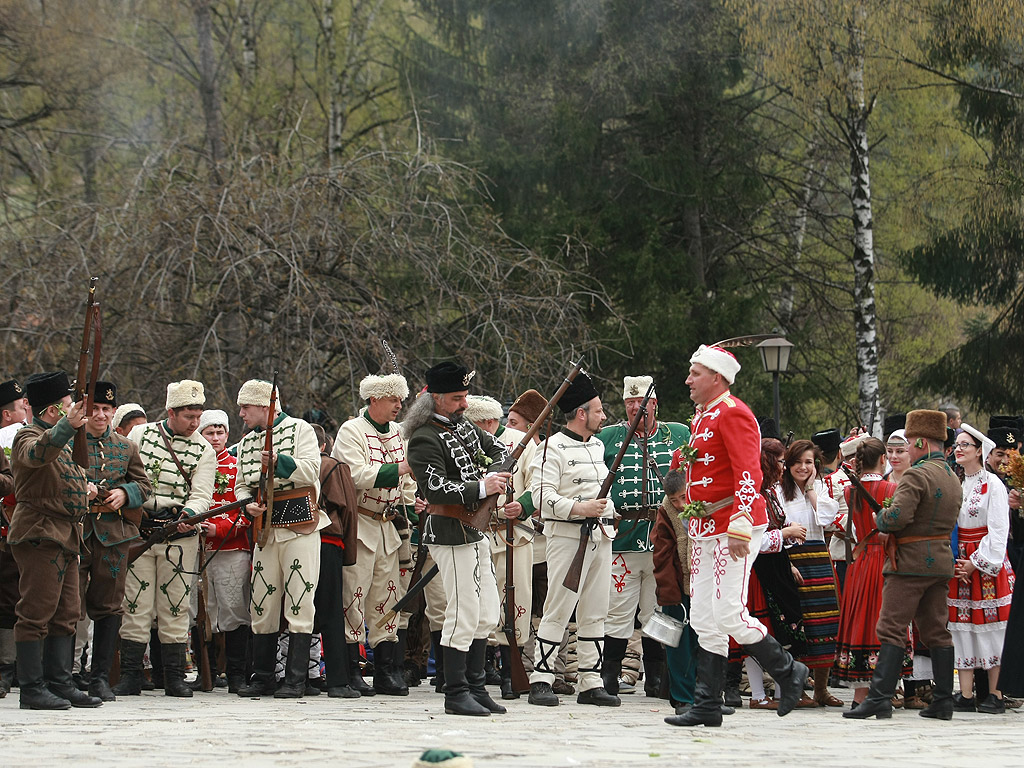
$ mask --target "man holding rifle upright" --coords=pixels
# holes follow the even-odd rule
[[[272,382],[253,379],[244,383],[238,393],[239,416],[251,431],[239,442],[235,494],[237,500],[251,499],[245,510],[254,519],[267,513],[261,537],[258,533],[253,561],[251,605],[254,674],[252,682],[238,691],[240,697],[273,695],[277,698],[300,698],[305,694],[315,609],[314,600],[320,569],[321,530],[331,524],[329,516],[318,507],[321,459],[318,441],[311,425],[280,410]],[[284,682],[277,688],[275,676],[277,637],[281,623],[282,607],[289,634]],[[267,511],[265,501],[272,486],[273,508]]]
[[[137,425],[129,434],[129,439],[138,445],[139,453],[153,488],[153,495],[144,503],[145,523],[165,523],[182,518],[174,541],[147,549],[128,569],[121,629],[121,679],[113,688],[114,695],[140,695],[142,687],[142,663],[154,618],[157,622],[163,664],[165,696],[192,697],[193,691],[184,681],[186,650],[190,624],[189,601],[200,541],[193,526],[183,521],[189,517],[207,512],[211,504],[217,466],[215,449],[197,432],[205,402],[204,386],[198,381],[183,380],[168,384],[165,403],[167,418],[161,421]]]
[[[604,444],[595,436],[606,419],[598,392],[588,375],[581,370],[557,403],[569,423],[537,448],[532,466],[531,500],[540,509],[547,539],[548,590],[538,631],[533,673],[530,678],[529,704],[557,707],[559,700],[550,687],[555,678],[554,664],[566,626],[575,608],[577,619],[577,649],[580,691],[577,703],[601,706],[620,706],[619,697],[604,690],[600,671],[611,576],[614,506],[610,498],[597,498],[609,470],[604,461]],[[562,582],[574,571],[577,591],[570,589]]]
[[[89,679],[89,694],[105,701],[113,701],[115,697],[109,684],[109,674],[117,644],[123,614],[129,542],[138,538],[143,504],[153,491],[136,444],[115,433],[110,425],[117,405],[117,388],[112,382],[98,381],[91,385],[92,410],[86,427],[89,462],[88,468],[90,508],[83,521],[84,545],[79,569],[83,616],[94,621],[91,675]]]

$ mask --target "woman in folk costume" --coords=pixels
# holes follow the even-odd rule
[[[780,440],[768,437],[761,440],[761,464],[763,479],[760,491],[766,502],[768,525],[750,574],[748,606],[750,614],[761,621],[775,638],[792,653],[799,655],[804,651],[805,637],[799,591],[795,579],[794,571],[785,548],[786,543],[803,543],[807,532],[800,524],[787,524],[784,511],[776,493],[776,486],[782,475],[785,447]],[[755,709],[778,710],[778,700],[766,697],[762,669],[753,657],[747,656],[744,661],[751,690],[749,708]]]
[[[856,486],[851,485],[844,490],[857,545],[855,558],[848,568],[846,584],[842,597],[835,669],[836,679],[850,683],[854,690],[854,708],[866,698],[880,649],[876,626],[881,606],[885,555],[882,541],[878,538],[873,511]],[[873,500],[883,507],[895,492],[897,483],[882,479],[886,457],[886,446],[874,437],[860,437],[855,456],[856,475]],[[904,675],[912,673],[908,643],[908,655],[904,662]]]
[[[954,445],[956,461],[964,470],[962,507],[957,520],[957,540],[955,578],[951,580],[947,603],[949,607],[949,625],[955,651],[955,660],[961,691],[953,699],[957,711],[977,711],[994,714],[1006,712],[1002,696],[997,688],[1003,644],[1015,579],[1006,555],[1009,520],[1008,492],[998,476],[986,469],[984,463],[995,443],[971,425],[964,423]],[[987,669],[991,693],[981,702],[975,702],[973,694],[974,668]]]
[[[812,670],[814,679],[814,701],[820,706],[842,707],[842,702],[828,692],[827,686],[828,676],[834,661],[839,612],[835,573],[825,540],[824,527],[834,523],[839,515],[839,503],[829,496],[817,472],[817,464],[820,460],[817,449],[810,440],[796,440],[786,450],[784,472],[777,491],[787,522],[801,525],[807,530],[805,543],[790,548],[788,557],[801,575],[798,579],[807,641],[807,653],[800,660]]]
[[[911,464],[909,456],[909,443],[903,429],[897,429],[889,435],[886,441],[886,457],[891,468],[889,472],[884,474],[884,479],[898,483]]]

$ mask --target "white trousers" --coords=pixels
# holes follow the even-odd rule
[[[248,550],[223,550],[217,553],[207,553],[207,565],[204,575],[204,583],[207,613],[213,633],[227,632],[250,624],[251,555]]]
[[[729,554],[728,536],[724,534],[706,539],[692,539],[691,577],[690,582],[691,604],[691,625],[698,636],[699,645],[707,651],[720,656],[728,656],[730,635],[741,645],[757,643],[768,634],[763,624],[748,613],[747,602],[751,567],[759,550],[760,542],[765,529],[760,527],[753,530],[747,557],[734,561]]]
[[[377,623],[381,618],[405,592],[400,579],[399,554],[396,548],[388,555],[382,542],[378,542],[376,548],[370,548],[361,537],[357,543],[357,553],[356,564],[343,568],[343,579],[345,614],[349,642],[362,642],[364,622],[368,629],[368,638],[371,648],[382,642],[397,642],[398,618],[378,628]],[[364,535],[382,536],[378,527],[364,524],[364,520],[359,520],[361,528],[367,529]]]
[[[634,619],[638,606],[641,626],[645,625],[654,612],[657,605],[653,558],[653,552],[625,552],[613,553],[611,565],[611,584],[608,614],[605,624],[605,635],[612,638],[627,639],[632,636],[634,629]]]
[[[287,631],[295,633],[312,633],[314,622],[314,596],[319,577],[321,540],[318,532],[287,538],[270,536],[265,547],[256,547],[253,562],[250,608],[253,634],[277,634],[281,624],[282,604]]]
[[[515,597],[513,605],[513,610],[516,644],[521,647],[525,644],[529,637],[531,621],[531,613],[533,594],[532,586],[533,566],[533,543],[526,543],[513,549],[513,580]],[[495,636],[499,645],[509,645],[506,636],[502,629],[505,623],[505,607],[507,599],[506,588],[506,553],[504,549],[495,552],[492,550],[498,593],[501,599],[499,619],[495,631]]]
[[[578,592],[569,591],[562,584],[578,548],[578,537],[554,536],[547,537],[548,590],[538,631],[533,672],[530,677],[530,683],[553,683],[555,678],[554,663],[572,612],[576,609],[578,678],[581,692],[603,686],[600,674],[606,618],[608,612],[612,541],[597,530],[586,545]]]
[[[446,604],[441,640],[441,644],[462,651],[468,651],[473,640],[488,637],[496,625],[499,611],[498,592],[488,540],[484,538],[477,542],[455,546],[433,545],[428,546],[431,555],[439,568],[438,577],[443,585]]]
[[[124,614],[120,631],[120,638],[144,644],[149,644],[154,619],[156,619],[160,643],[187,643],[190,623],[190,598],[192,593],[198,556],[199,536],[178,539],[170,544],[161,544],[151,547],[128,567],[124,601]]]

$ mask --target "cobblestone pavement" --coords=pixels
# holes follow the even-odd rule
[[[574,697],[563,697],[559,708],[532,707],[523,698],[509,703],[509,714],[478,719],[443,715],[443,698],[425,685],[412,689],[410,697],[376,697],[357,700],[328,699],[325,695],[297,700],[243,700],[221,689],[186,700],[172,699],[154,691],[89,710],[46,713],[18,709],[17,690],[0,702],[0,765],[11,766],[91,765],[145,767],[208,765],[283,766],[330,765],[340,768],[407,768],[426,747],[445,747],[471,755],[477,768],[588,766],[758,766],[937,766],[961,764],[1024,765],[1024,739],[1020,737],[1021,715],[957,714],[951,723],[923,719],[915,712],[897,711],[891,721],[846,721],[837,709],[797,710],[784,719],[769,711],[740,710],[719,728],[676,729],[661,722],[671,711],[668,703],[638,695],[623,696],[623,706],[614,709],[577,705]],[[849,702],[852,691],[838,689],[835,693]]]

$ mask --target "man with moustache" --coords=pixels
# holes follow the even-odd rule
[[[751,568],[768,522],[764,498],[758,493],[762,480],[760,460],[760,431],[751,410],[729,391],[741,366],[731,353],[719,347],[701,345],[693,355],[686,383],[696,408],[689,445],[693,455],[686,467],[689,534],[693,546],[691,558],[691,625],[698,637],[697,677],[694,706],[682,714],[664,718],[667,723],[678,726],[720,726],[722,722],[721,701],[728,664],[730,635],[777,681],[780,697],[777,715],[788,715],[800,698],[809,669],[791,656],[747,610],[746,598]]]
[[[404,674],[406,629],[399,629],[399,617],[379,629],[376,622],[402,595],[399,562],[400,536],[393,520],[413,505],[415,489],[406,455],[406,445],[396,419],[409,392],[405,378],[399,374],[365,376],[359,384],[360,398],[367,404],[358,416],[342,424],[335,439],[332,457],[348,466],[358,495],[357,550],[354,563],[343,570],[345,618],[348,629],[349,684],[362,695],[409,695]],[[374,654],[373,688],[366,684],[359,672],[359,645],[365,634],[364,625],[369,627],[369,642]]]

